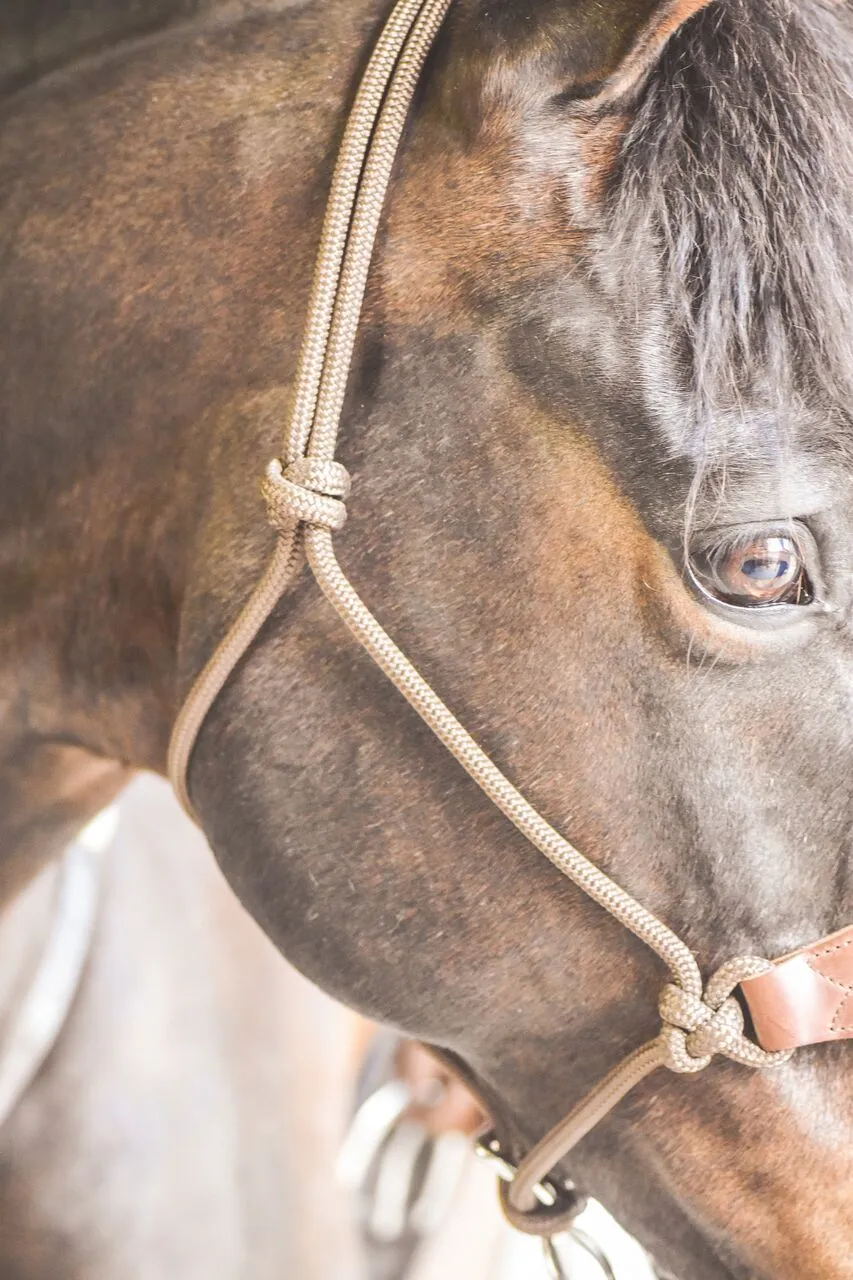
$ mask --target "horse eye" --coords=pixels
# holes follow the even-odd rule
[[[711,595],[727,604],[743,607],[784,604],[805,605],[812,602],[815,595],[806,570],[805,557],[797,541],[792,535],[775,532],[751,533],[744,537],[720,542],[691,556],[691,568],[700,585]]]

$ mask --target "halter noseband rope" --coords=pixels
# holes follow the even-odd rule
[[[762,957],[737,957],[721,967],[704,988],[697,961],[685,943],[557,832],[499,770],[386,633],[358,595],[337,563],[331,534],[344,524],[350,476],[333,455],[374,242],[394,161],[423,64],[451,0],[398,0],[372,53],[346,127],[329,196],[297,376],[293,409],[280,460],[270,462],[262,488],[269,520],[278,535],[272,559],[244,609],[199,676],[176,721],[169,752],[169,776],[184,807],[192,815],[186,773],[198,732],[225,682],[296,575],[305,555],[320,587],[353,635],[489,798],[561,872],[641,940],[666,964],[673,976],[660,998],[661,1032],[629,1056],[526,1156],[502,1192],[506,1213],[516,1228],[548,1236],[560,1228],[550,1210],[537,1206],[534,1188],[628,1091],[659,1066],[678,1073],[701,1071],[717,1053],[756,1069],[787,1061],[791,1050],[767,1052],[745,1036],[742,1008],[731,992],[741,981],[766,977],[774,967]]]

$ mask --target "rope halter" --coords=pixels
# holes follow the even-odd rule
[[[268,464],[260,492],[266,504],[268,522],[280,534],[289,534],[300,522],[332,532],[340,530],[346,522],[347,512],[344,500],[350,492],[351,482],[349,474],[343,465],[335,461],[324,461],[304,456],[283,468],[279,459],[274,459]]]
[[[767,972],[773,968],[767,960],[754,956],[743,956],[731,960],[718,969],[707,984],[703,997],[699,999],[674,983],[667,984],[661,992],[658,1008],[662,1023],[661,1038],[666,1054],[663,1065],[677,1073],[694,1073],[707,1067],[715,1055],[720,1055],[746,1066],[759,1069],[780,1064],[790,1058],[791,1051],[767,1052],[744,1034],[745,1021],[742,1006],[732,993],[742,981]]]
[[[546,821],[476,742],[372,614],[338,565],[331,536],[344,526],[350,482],[346,469],[335,460],[336,441],[372,252],[392,169],[422,67],[451,0],[397,0],[366,67],[345,131],[329,197],[295,386],[292,415],[282,442],[281,457],[270,462],[262,487],[268,518],[278,537],[270,562],[244,608],[198,678],[176,721],[169,753],[169,773],[178,796],[192,817],[186,776],[197,735],[218,694],[302,566],[304,552],[319,587],[361,645],[482,790],[527,839],[571,881],[650,948],[669,969],[672,979],[660,995],[661,1032],[612,1071],[519,1165],[503,1199],[508,1218],[523,1231],[550,1235],[561,1207],[537,1210],[535,1188],[634,1085],[660,1066],[678,1073],[702,1071],[717,1053],[756,1069],[786,1061],[788,1052],[767,1053],[744,1036],[744,1019],[733,991],[740,980],[767,973],[769,962],[750,956],[736,958],[717,971],[704,991],[698,962],[683,940],[596,866]]]

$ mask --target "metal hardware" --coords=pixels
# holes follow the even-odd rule
[[[572,1280],[571,1273],[561,1255],[557,1242],[563,1239],[580,1247],[596,1262],[605,1280],[616,1280],[616,1276],[608,1257],[593,1237],[579,1227],[572,1226],[570,1230],[562,1232],[556,1236],[542,1238],[543,1253],[549,1280]],[[475,1142],[474,1149],[477,1156],[488,1163],[501,1181],[512,1182],[517,1169],[502,1152],[500,1141],[494,1131],[489,1131]],[[533,1193],[539,1203],[551,1209],[568,1192],[576,1194],[570,1186],[563,1188],[556,1186],[549,1180],[544,1180],[533,1188]]]
[[[432,1234],[448,1215],[469,1155],[469,1140],[457,1132],[431,1136],[423,1126],[405,1118],[413,1097],[406,1082],[394,1078],[381,1085],[365,1099],[354,1116],[338,1157],[336,1172],[340,1182],[359,1195],[363,1230],[372,1242],[388,1246],[412,1236],[421,1238]]]
[[[571,1272],[567,1269],[561,1257],[555,1241],[564,1238],[579,1246],[596,1262],[605,1280],[617,1280],[616,1275],[608,1258],[596,1241],[584,1231],[576,1226],[557,1237],[545,1237],[542,1242],[544,1257],[549,1280],[572,1280]]]
[[[110,806],[89,823],[67,847],[60,862],[50,933],[32,980],[5,1032],[0,1061],[0,1127],[4,1124],[30,1086],[66,1024],[81,982],[94,937],[102,888],[101,862],[116,834],[119,820],[117,807]]]
[[[384,1084],[364,1101],[353,1118],[339,1153],[336,1165],[336,1175],[340,1182],[351,1190],[360,1189],[366,1179],[368,1171],[383,1145],[404,1114],[411,1101],[410,1091],[403,1081],[395,1079]]]
[[[500,1142],[494,1131],[490,1131],[475,1141],[474,1148],[475,1154],[490,1165],[500,1180],[508,1183],[513,1181],[517,1168],[502,1154]],[[533,1187],[533,1193],[540,1204],[549,1208],[557,1204],[561,1193],[550,1181],[544,1180]]]

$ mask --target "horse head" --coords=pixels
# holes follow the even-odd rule
[[[395,172],[368,288],[339,451],[354,480],[347,527],[335,543],[348,576],[436,690],[549,821],[683,937],[708,973],[736,953],[776,956],[850,922],[851,610],[850,422],[853,147],[849,13],[811,0],[488,4],[457,0],[431,54]],[[128,493],[114,551],[126,567],[146,547],[141,579],[158,582],[158,646],[147,694],[115,681],[139,712],[123,758],[162,767],[177,678],[184,693],[255,584],[271,545],[256,487],[286,414],[326,179],[349,84],[375,17],[348,4],[251,15],[184,48],[178,35],[98,72],[97,89],[53,88],[54,129],[76,111],[97,122],[67,188],[91,198],[91,220],[64,254],[89,264],[75,329],[62,351],[78,394],[68,421],[104,386],[124,412],[120,448],[99,465],[102,491]],[[628,932],[571,886],[495,810],[373,666],[305,575],[272,615],[205,720],[188,774],[193,805],[238,895],[293,964],[348,1004],[456,1054],[511,1121],[520,1150],[534,1142],[629,1050],[656,1033],[660,966]],[[581,1144],[569,1167],[675,1274],[695,1280],[848,1275],[852,1118],[845,1046],[820,1046],[765,1074],[719,1062],[695,1080],[656,1075]],[[130,650],[134,601],[118,588],[118,626]],[[117,755],[114,710],[110,730],[90,730],[98,750]]]

